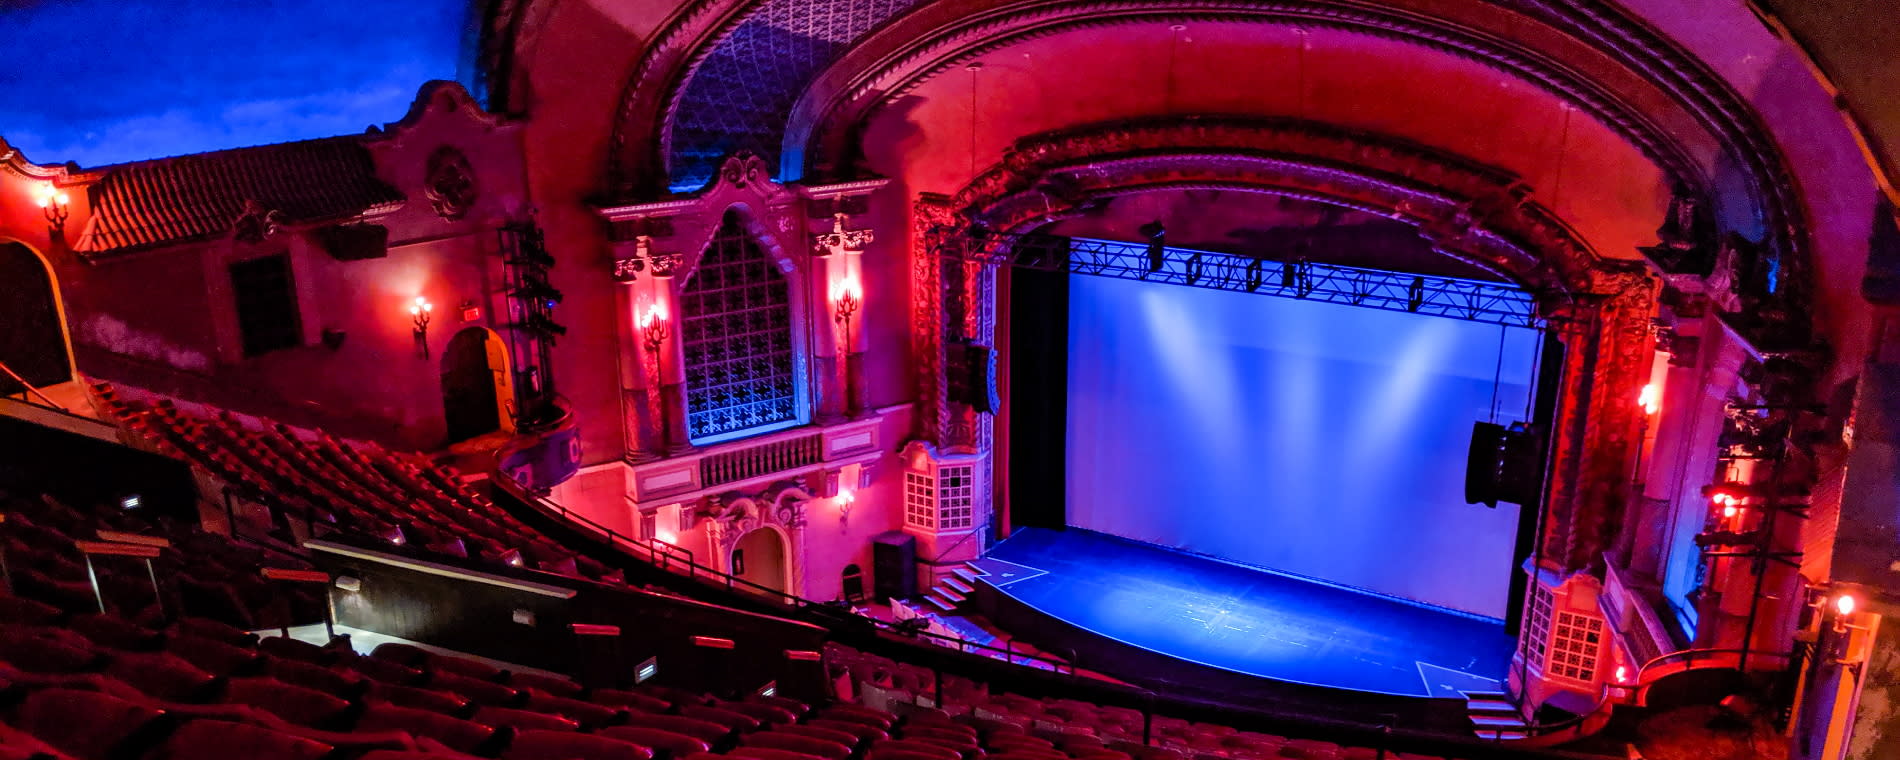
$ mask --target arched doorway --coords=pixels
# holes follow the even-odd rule
[[[448,442],[453,443],[480,436],[498,430],[512,430],[512,393],[506,345],[493,331],[479,327],[469,327],[455,334],[443,353],[441,383]]]
[[[33,250],[17,242],[0,243],[0,283],[5,283],[5,297],[0,299],[0,361],[36,389],[72,380],[72,366],[58,297],[49,268]],[[25,392],[19,382],[0,372],[0,395],[16,395]]]
[[[753,584],[787,594],[791,593],[788,584],[789,575],[788,554],[785,539],[779,531],[771,527],[760,527],[741,537],[734,548],[730,559],[734,576]]]

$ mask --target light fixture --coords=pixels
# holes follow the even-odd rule
[[[1851,615],[1854,611],[1856,607],[1856,602],[1853,596],[1847,594],[1843,594],[1836,599],[1836,608],[1840,615],[1845,616]]]
[[[669,336],[668,319],[657,305],[650,305],[645,313],[639,316],[636,321],[642,331],[644,344],[649,353],[657,361],[660,349]]]
[[[861,412],[854,376],[859,372],[853,365],[853,346],[851,324],[854,316],[862,308],[862,289],[856,276],[847,276],[833,284],[831,296],[834,306],[834,318],[841,328],[840,366],[844,377],[844,394],[847,416],[856,418]]]
[[[1147,240],[1146,248],[1147,262],[1147,272],[1152,273],[1160,271],[1165,263],[1166,231],[1161,221],[1156,220],[1140,227],[1137,232]]]
[[[55,238],[63,237],[65,224],[68,218],[70,197],[67,193],[58,189],[52,183],[48,182],[36,186],[34,190],[35,202],[42,210],[49,225],[49,235]]]
[[[855,503],[855,494],[850,488],[841,488],[834,500],[839,512],[841,525],[847,524],[849,516]]]
[[[426,359],[430,356],[427,338],[427,329],[430,323],[432,315],[432,305],[424,296],[417,296],[409,307],[409,312],[412,316],[413,334],[419,356]]]
[[[1660,389],[1653,383],[1642,386],[1637,403],[1647,415],[1655,415],[1660,409]]]
[[[1628,668],[1623,665],[1619,665],[1616,667],[1614,677],[1616,682],[1621,683],[1628,683]]]

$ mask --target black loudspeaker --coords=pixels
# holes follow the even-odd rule
[[[1467,461],[1465,496],[1467,503],[1482,503],[1494,509],[1499,501],[1525,505],[1537,503],[1541,493],[1543,468],[1541,438],[1534,430],[1519,423],[1508,427],[1478,421],[1474,426]]]
[[[917,595],[916,568],[916,538],[900,531],[891,531],[878,535],[873,541],[873,579],[875,600],[908,599]]]
[[[950,401],[967,405],[981,413],[994,413],[1001,407],[996,380],[996,352],[992,347],[959,341],[950,344],[947,349],[947,390]]]

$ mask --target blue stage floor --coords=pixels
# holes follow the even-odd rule
[[[975,563],[990,574],[983,579],[1027,604],[1074,625],[1127,644],[1206,665],[1269,678],[1391,694],[1458,697],[1458,691],[1494,689],[1506,673],[1513,644],[1500,623],[1237,565],[1079,529],[1058,530],[1020,529]]]

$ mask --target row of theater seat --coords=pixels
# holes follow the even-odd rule
[[[94,760],[139,756],[227,756],[223,760],[275,757],[374,756],[380,759],[475,756],[533,759],[666,760],[720,753],[752,760],[844,760],[884,736],[890,716],[843,705],[813,711],[804,703],[765,695],[727,702],[692,691],[654,686],[589,690],[560,676],[503,670],[480,660],[438,654],[406,644],[386,644],[361,657],[340,640],[324,647],[281,637],[264,638],[211,621],[188,618],[159,631],[110,615],[68,615],[50,605],[9,597],[0,599],[0,696],[13,730],[0,731],[7,746]]]
[[[70,506],[47,494],[19,495],[0,493],[0,544],[13,593],[70,610],[96,610],[101,599],[116,613],[149,623],[168,613],[207,617],[238,626],[258,627],[321,619],[321,597],[315,589],[285,588],[259,575],[259,568],[308,569],[300,557],[238,543],[204,530],[195,522],[182,523],[169,519],[150,520],[114,505]],[[121,541],[134,541],[157,552],[149,571],[142,560],[109,554],[95,557],[91,565],[98,582],[97,596],[88,573],[85,549],[111,548]]]
[[[584,555],[563,548],[463,483],[459,475],[418,454],[389,451],[371,442],[345,442],[327,434],[125,389],[101,382],[92,384],[93,401],[101,416],[117,424],[136,444],[184,461],[282,511],[286,531],[304,530],[304,538],[338,530],[461,558],[536,569],[571,577],[621,585],[626,580],[621,572]]]
[[[1374,760],[1382,756],[1378,748],[1340,745],[1329,741],[1288,737],[1157,715],[1148,724],[1144,741],[1144,717],[1140,711],[1067,699],[1040,699],[1005,693],[994,693],[967,679],[952,675],[943,675],[942,704],[937,706],[936,675],[931,670],[833,644],[827,644],[824,658],[837,679],[839,695],[872,707],[906,714],[925,704],[930,712],[946,711],[988,731],[1029,732],[1071,757],[1082,758],[1104,750],[1116,751],[1138,760]],[[1383,757],[1401,760],[1440,760],[1432,756],[1386,752]],[[1020,760],[1057,760],[1047,757]]]

